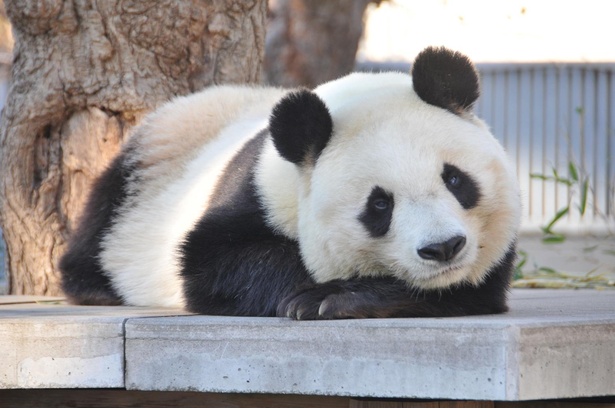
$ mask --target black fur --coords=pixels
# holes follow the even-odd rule
[[[470,110],[479,96],[479,81],[477,72],[472,62],[463,54],[449,50],[443,47],[428,47],[417,56],[412,67],[413,88],[420,98],[429,104],[443,108],[457,114]]]
[[[260,151],[266,136],[264,132],[248,143],[229,164],[212,197],[211,208],[188,235],[181,248],[182,260],[182,276],[185,280],[184,287],[188,310],[203,314],[232,315],[274,316],[278,302],[298,285],[313,282],[303,264],[297,242],[275,233],[266,225],[255,187],[253,172]]]
[[[333,124],[331,116],[324,102],[315,94],[307,89],[287,94],[274,108],[270,118],[269,128],[276,148],[282,157],[291,162],[298,165],[313,164],[329,141],[333,130]]]
[[[387,192],[379,186],[373,188],[367,201],[364,210],[359,217],[359,219],[373,238],[382,237],[388,232],[392,218],[392,214],[394,206],[394,198],[392,194]]]
[[[127,151],[117,157],[95,183],[78,226],[69,243],[67,252],[60,258],[59,267],[62,273],[62,289],[71,302],[79,304],[106,305],[118,305],[123,302],[113,289],[100,264],[98,257],[101,251],[101,241],[106,230],[112,226],[117,211],[124,203],[127,197],[127,179],[134,170],[135,164],[126,164],[126,159],[132,152]]]
[[[446,163],[444,166],[441,176],[447,188],[455,197],[465,210],[471,209],[477,206],[481,197],[480,190],[476,181],[469,175],[453,165]]]
[[[284,299],[278,307],[277,315],[303,320],[318,319],[364,318],[415,317],[443,317],[502,313],[508,310],[506,300],[516,256],[516,246],[512,245],[506,255],[497,266],[491,269],[483,283],[478,286],[467,284],[459,284],[447,289],[431,290],[419,290],[408,287],[405,283],[390,277],[359,278],[351,280],[335,280],[321,284],[306,286],[298,290]]]

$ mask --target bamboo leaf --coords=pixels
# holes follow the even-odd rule
[[[558,183],[562,183],[567,185],[568,186],[572,186],[575,182],[569,179],[561,178],[556,178],[556,180]]]
[[[564,242],[566,238],[565,236],[561,234],[556,234],[551,232],[548,234],[542,239],[543,243],[548,244],[555,244]]]
[[[547,180],[555,180],[553,177],[544,175],[542,174],[532,173],[531,172],[530,177],[534,179]]]
[[[551,221],[546,226],[542,228],[545,233],[551,233],[551,229],[555,224],[559,220],[569,212],[569,206],[566,206],[558,211]]]
[[[552,268],[542,266],[544,267],[539,267],[538,270],[539,272],[543,272],[549,274],[558,275],[559,273],[558,271]]]
[[[523,277],[523,273],[522,269],[523,267],[526,263],[528,259],[528,253],[522,250],[518,250],[517,255],[518,253],[518,261],[515,267],[515,269],[513,279],[515,280],[522,279]]]
[[[569,162],[568,171],[569,169],[569,176],[573,181],[577,182],[579,179],[578,172],[576,167],[573,162]]]
[[[523,278],[523,273],[520,267],[516,266],[514,271],[513,278],[513,280],[518,280]]]
[[[586,210],[589,186],[589,181],[587,177],[586,177],[583,182],[581,192],[581,201],[579,206],[579,210],[582,217],[583,216]]]
[[[571,180],[570,179],[562,178],[556,175],[557,176],[548,176],[543,174],[535,173],[531,173],[529,178],[537,179],[545,181],[554,181],[560,183],[567,184],[565,185],[570,186],[575,183]]]

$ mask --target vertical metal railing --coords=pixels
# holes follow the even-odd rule
[[[553,218],[559,210],[570,204],[570,211],[556,225],[569,233],[577,232],[614,233],[615,219],[615,97],[614,64],[484,64],[479,66],[481,74],[482,94],[476,108],[477,114],[487,122],[515,161],[524,201],[523,227],[531,230],[543,225]],[[579,171],[580,183],[574,183],[570,186],[529,176],[533,174],[553,176],[553,168],[561,178],[568,178],[570,163]],[[587,207],[583,216],[577,207],[581,203],[582,179],[588,179]]]

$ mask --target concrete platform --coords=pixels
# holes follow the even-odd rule
[[[122,307],[83,307],[58,304],[0,304],[0,344],[7,353],[0,354],[0,388],[123,388],[140,391],[191,391],[237,393],[299,394],[389,398],[484,400],[505,401],[606,396],[615,396],[615,290],[544,290],[513,290],[511,298],[511,312],[503,315],[437,319],[395,319],[298,322],[285,319],[196,316],[181,316],[181,311]]]
[[[0,355],[0,389],[17,388],[124,388],[125,332],[124,327],[126,320],[132,317],[141,317],[183,314],[179,311],[126,307],[73,306],[59,303],[60,298],[46,297],[2,296],[0,300],[0,344],[2,351]]]

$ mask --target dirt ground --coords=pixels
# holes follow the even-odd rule
[[[523,275],[534,276],[539,280],[567,281],[574,281],[579,285],[571,285],[571,287],[582,287],[586,285],[600,287],[604,286],[615,289],[615,237],[567,237],[563,243],[547,244],[543,243],[540,236],[521,235],[519,242],[519,261],[526,260],[522,267]],[[559,287],[555,283],[546,287]]]

